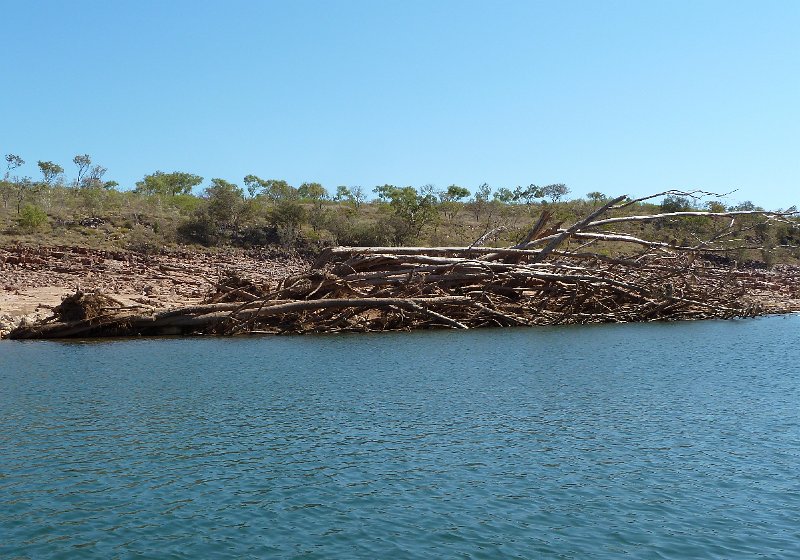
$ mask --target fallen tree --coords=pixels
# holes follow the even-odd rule
[[[465,328],[747,317],[783,310],[750,297],[757,290],[798,298],[796,271],[741,270],[733,260],[719,257],[747,246],[737,238],[743,230],[742,218],[762,224],[782,221],[796,228],[795,212],[674,212],[655,215],[606,216],[638,202],[618,196],[567,228],[552,224],[553,214],[546,209],[519,244],[504,248],[479,246],[488,234],[469,247],[336,247],[325,250],[307,272],[285,278],[275,286],[257,285],[233,274],[221,279],[205,304],[173,309],[134,309],[122,307],[101,294],[74,294],[55,310],[53,317],[34,325],[23,325],[9,334],[10,339],[180,334],[303,333],[364,332],[426,328]],[[704,217],[720,225],[709,238],[691,244],[650,240],[609,229],[619,223],[637,223]]]

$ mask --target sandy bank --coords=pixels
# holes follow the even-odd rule
[[[50,309],[61,302],[62,297],[79,289],[87,292],[98,291],[111,296],[128,306],[156,307],[160,308],[185,305],[201,301],[220,277],[230,271],[259,282],[272,283],[285,276],[306,269],[309,263],[297,256],[270,250],[175,251],[156,255],[146,255],[120,250],[96,250],[80,247],[0,246],[0,337],[24,320],[36,320],[50,315]]]

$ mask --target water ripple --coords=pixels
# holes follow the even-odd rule
[[[640,558],[786,558],[800,555],[800,417],[800,377],[794,337],[800,317],[747,321],[368,336],[237,339],[141,340],[83,343],[0,343],[0,557],[17,558],[268,558],[420,558],[616,558],[625,554]]]

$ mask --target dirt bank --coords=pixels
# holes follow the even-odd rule
[[[23,320],[33,320],[50,315],[50,309],[61,302],[62,297],[79,289],[86,292],[99,291],[115,298],[125,305],[162,308],[189,304],[203,300],[221,276],[231,271],[258,282],[272,283],[283,277],[306,269],[309,263],[299,256],[284,252],[267,250],[225,250],[217,251],[185,250],[149,255],[120,250],[109,251],[65,246],[16,246],[0,247],[0,338]]]
[[[81,247],[57,246],[0,246],[0,338],[24,320],[33,322],[50,316],[52,308],[60,304],[64,297],[79,290],[85,293],[102,293],[116,300],[114,304],[133,314],[146,313],[150,310],[190,306],[206,301],[210,293],[215,292],[222,279],[232,274],[268,288],[287,276],[308,270],[310,262],[296,255],[267,250],[175,251],[152,255],[123,251],[94,250]],[[758,305],[758,314],[784,313],[800,311],[800,268],[778,264],[774,269],[751,267],[725,274],[735,291],[745,292],[744,300]],[[353,289],[352,283],[348,283],[345,288]]]

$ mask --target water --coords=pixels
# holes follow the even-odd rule
[[[797,332],[800,316],[739,321],[348,336],[0,343],[0,558],[619,558],[784,558],[800,556],[800,371]]]

